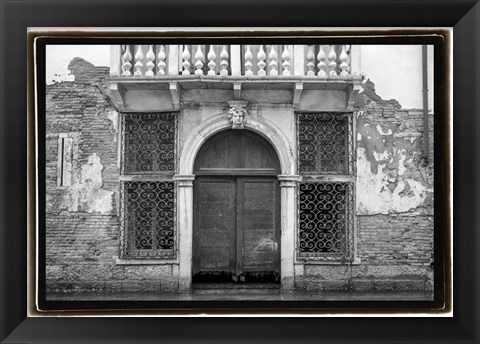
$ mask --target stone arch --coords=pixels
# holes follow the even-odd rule
[[[201,146],[212,136],[221,131],[232,128],[232,124],[229,120],[226,113],[221,113],[210,118],[192,132],[184,143],[180,157],[178,168],[178,173],[174,178],[178,184],[178,191],[177,206],[179,216],[177,220],[179,236],[179,281],[179,289],[183,291],[190,291],[192,284],[193,212],[193,182],[195,178],[193,171],[196,156]],[[281,246],[281,285],[283,290],[293,290],[294,284],[294,239],[296,224],[294,215],[295,211],[294,197],[295,199],[296,182],[299,178],[295,174],[295,168],[293,148],[284,134],[276,125],[267,120],[248,117],[244,123],[244,129],[250,130],[264,137],[273,147],[280,162],[281,173],[278,177],[280,182],[281,194]]]
[[[212,117],[191,133],[185,142],[180,156],[178,173],[181,175],[189,175],[193,174],[193,169],[196,156],[200,148],[208,138],[221,131],[232,128],[232,123],[228,120],[226,112]],[[260,121],[249,116],[244,124],[244,128],[252,131],[264,137],[272,146],[275,150],[279,158],[282,175],[294,175],[293,154],[288,141],[279,128],[269,121]]]

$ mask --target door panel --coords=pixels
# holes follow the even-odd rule
[[[280,241],[280,222],[278,182],[275,177],[198,177],[195,183],[195,213],[194,236],[194,273],[230,274],[236,281],[238,276],[253,273],[280,273]]]
[[[235,179],[199,177],[195,183],[195,218],[194,241],[194,273],[211,271],[220,272],[232,272],[235,268],[235,260],[236,252],[235,248],[236,236],[236,183]]]
[[[237,247],[241,247],[241,252],[237,251],[237,271],[241,272],[275,272],[279,273],[279,234],[280,230],[279,225],[279,217],[278,186],[276,178],[238,178],[237,183]]]

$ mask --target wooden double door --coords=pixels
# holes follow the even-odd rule
[[[277,176],[280,172],[278,157],[270,144],[262,136],[243,130],[230,130],[216,135],[208,140],[200,149],[193,168],[196,175],[194,186],[193,281],[244,282],[277,282],[280,276],[280,195]]]
[[[211,176],[207,177],[198,177],[195,184],[194,251],[194,281],[243,282],[278,282],[280,274],[280,215],[278,182],[276,177],[228,176]]]

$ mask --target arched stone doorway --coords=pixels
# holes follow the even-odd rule
[[[178,191],[177,204],[178,248],[178,271],[173,274],[178,274],[179,290],[186,292],[190,291],[192,286],[193,264],[193,184],[196,177],[193,173],[194,165],[198,151],[209,138],[220,132],[231,129],[232,125],[225,113],[221,113],[208,119],[190,133],[184,143],[180,155],[178,165],[178,172],[174,177],[177,183]],[[295,173],[295,146],[287,139],[285,134],[272,122],[266,119],[252,116],[244,123],[244,128],[261,136],[266,139],[275,150],[280,162],[281,172],[278,176],[281,204],[281,247],[280,251],[281,259],[281,288],[285,290],[292,290],[294,286],[295,229],[296,225],[295,215],[296,193],[298,177]]]
[[[193,262],[193,282],[280,282],[280,191],[277,177],[281,172],[279,159],[274,149],[267,140],[257,134],[247,130],[227,130],[211,136],[201,147],[196,157],[193,171],[196,176],[194,184]]]

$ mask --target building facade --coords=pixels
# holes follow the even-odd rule
[[[111,47],[111,66],[98,68],[81,59],[74,59],[69,67],[76,80],[47,85],[46,142],[46,270],[47,294],[81,291],[104,293],[127,292],[189,292],[201,283],[275,283],[284,291],[433,291],[433,113],[419,109],[403,109],[396,100],[383,100],[375,91],[375,84],[362,76],[362,46],[344,45],[126,45]]]

